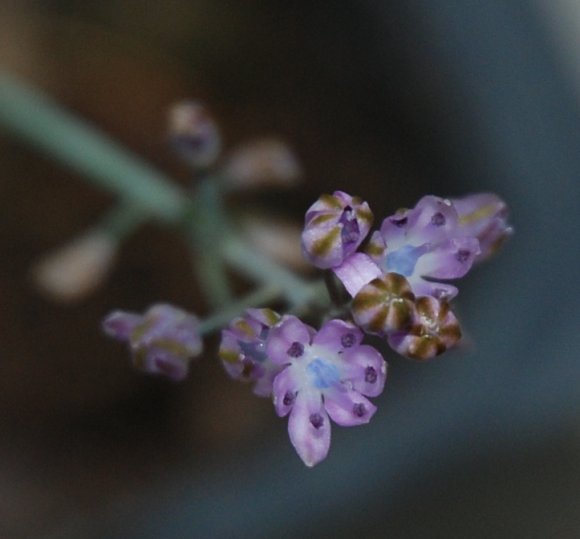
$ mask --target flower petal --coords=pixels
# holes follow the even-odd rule
[[[300,382],[296,376],[296,367],[289,365],[276,375],[273,381],[273,401],[276,412],[278,416],[282,417],[286,415],[291,411],[293,407],[300,389]]]
[[[331,435],[331,427],[329,417],[325,410],[320,393],[316,392],[299,392],[289,417],[288,430],[291,442],[300,457],[307,466],[311,467],[323,460],[327,455],[330,447]]]
[[[380,353],[374,347],[367,345],[362,345],[354,349],[347,351],[343,354],[344,363],[341,369],[342,381],[348,381],[354,390],[364,395],[374,397],[382,393],[386,381],[387,371],[387,364]]]
[[[333,319],[326,322],[317,333],[313,339],[313,345],[321,347],[332,353],[339,353],[353,347],[358,347],[363,337],[362,331],[352,323],[337,319]]]
[[[341,426],[355,426],[368,423],[378,408],[366,398],[356,391],[350,390],[343,386],[341,387],[336,387],[325,393],[324,407],[334,422]]]
[[[374,279],[382,276],[382,271],[372,259],[367,255],[363,253],[355,253],[349,257],[340,265],[334,268],[333,271],[340,280],[350,295],[354,297],[362,287]]]
[[[415,269],[415,275],[417,275],[440,279],[452,279],[462,277],[468,272],[480,251],[479,242],[476,238],[470,237],[451,239],[441,244],[431,251],[425,254],[418,259]]]
[[[297,317],[291,315],[287,315],[282,318],[281,322],[272,328],[269,333],[266,348],[266,352],[269,358],[274,362],[280,364],[285,364],[297,357],[292,351],[295,342],[303,346],[308,346],[315,331],[309,326],[300,321]]]
[[[143,316],[137,314],[123,311],[115,311],[106,316],[102,323],[102,328],[107,335],[121,341],[125,341],[129,340],[131,334],[136,327],[140,324],[143,319]]]

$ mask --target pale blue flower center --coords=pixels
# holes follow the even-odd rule
[[[414,272],[417,261],[425,252],[423,246],[416,247],[411,245],[406,245],[392,252],[387,254],[385,262],[386,271],[397,273],[406,277],[411,276]]]
[[[337,367],[318,358],[317,358],[308,364],[307,370],[311,377],[313,385],[318,389],[322,389],[331,387],[340,381],[340,376]]]

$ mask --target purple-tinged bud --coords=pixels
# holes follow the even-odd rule
[[[223,171],[223,176],[229,185],[242,189],[258,187],[266,185],[294,186],[299,180],[302,175],[301,167],[295,155],[284,142],[270,138],[252,141],[238,148],[229,156]]]
[[[32,277],[39,290],[56,301],[70,303],[84,299],[103,283],[112,267],[116,256],[118,243],[111,235],[100,231],[92,231],[63,246],[41,259],[32,269]]]
[[[500,248],[503,243],[513,232],[512,227],[507,224],[508,211],[507,206],[497,195],[490,193],[479,193],[451,200],[458,213],[459,217],[457,230],[459,235],[476,237],[479,241],[480,252],[474,261],[479,262],[487,258]]]
[[[389,335],[388,340],[390,346],[401,355],[418,360],[427,360],[441,354],[456,345],[461,337],[461,330],[457,320],[446,301],[440,301],[433,297],[428,296],[418,298],[416,302],[415,319],[412,327],[406,331],[396,332]]]
[[[282,367],[272,362],[266,352],[266,341],[271,328],[280,320],[280,315],[269,309],[248,309],[243,317],[235,318],[226,329],[222,330],[222,338],[219,351],[219,355],[226,370],[232,378],[247,382],[255,382],[253,391],[256,395],[266,397],[272,395],[272,383],[273,379]]]
[[[352,305],[352,312],[355,323],[368,333],[380,335],[385,335],[391,332],[404,329],[410,326],[413,320],[414,306],[415,297],[407,280],[401,275],[394,273],[389,273],[373,280],[361,288],[354,298]]]
[[[213,164],[219,155],[221,148],[221,143],[219,134],[216,124],[204,106],[195,101],[186,101],[174,105],[169,111],[168,128],[169,141],[176,151],[194,168],[205,168]]]
[[[102,326],[105,333],[118,340],[128,342],[136,368],[146,373],[166,376],[174,381],[180,381],[186,377],[190,361],[201,354],[202,348],[202,342],[198,329],[198,320],[195,316],[175,307],[165,304],[157,304],[150,307],[143,315],[121,311],[115,311],[109,314],[103,321]]]
[[[373,222],[373,215],[367,203],[357,197],[353,197],[341,191],[335,191],[333,195],[322,195],[308,210],[305,217],[305,227],[302,234],[302,249],[305,256],[314,266],[323,269],[327,269],[336,267],[343,263],[345,259],[354,253],[367,235]]]

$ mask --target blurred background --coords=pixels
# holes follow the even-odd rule
[[[580,321],[578,280],[580,213],[580,9],[574,0],[531,1],[411,0],[312,2],[197,0],[138,1],[0,0],[0,68],[35,85],[187,187],[190,174],[165,145],[166,113],[172,102],[189,97],[203,99],[218,119],[227,149],[257,136],[278,135],[293,147],[305,172],[303,185],[284,196],[246,193],[237,199],[301,221],[304,211],[321,192],[343,189],[368,199],[376,216],[384,216],[428,193],[454,197],[477,191],[495,191],[508,202],[516,232],[501,254],[468,276],[455,303],[467,336],[467,347],[422,366],[388,354],[391,375],[372,424],[362,429],[334,429],[330,458],[313,470],[304,468],[287,439],[286,422],[276,419],[271,404],[225,377],[208,341],[206,358],[193,366],[190,377],[179,386],[134,372],[125,348],[102,337],[99,320],[112,308],[140,311],[157,300],[204,312],[183,240],[170,229],[149,223],[127,238],[111,275],[98,292],[79,303],[64,306],[43,296],[33,287],[29,270],[39,258],[90,228],[115,201],[73,172],[0,130],[0,538],[107,538],[418,537],[580,537]]]

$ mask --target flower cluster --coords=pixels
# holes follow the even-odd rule
[[[494,195],[480,194],[453,201],[433,196],[423,197],[413,209],[400,210],[383,221],[381,226],[364,244],[374,218],[367,203],[338,190],[332,195],[324,195],[306,212],[301,248],[307,260],[317,267],[333,271],[352,297],[350,320],[333,319],[324,323],[318,332],[294,316],[280,316],[267,309],[247,311],[245,316],[234,320],[222,333],[220,355],[227,372],[234,378],[255,383],[254,393],[272,397],[278,416],[289,416],[288,427],[291,442],[305,464],[311,466],[326,458],[330,445],[331,419],[341,427],[368,423],[377,409],[366,397],[377,397],[383,390],[386,378],[387,364],[379,352],[370,345],[362,343],[365,333],[385,338],[392,349],[404,356],[420,360],[430,359],[455,346],[461,337],[459,324],[448,303],[457,293],[457,288],[444,281],[463,277],[476,262],[487,257],[512,231],[507,225],[505,204]]]
[[[363,333],[355,324],[336,319],[326,322],[318,332],[292,315],[279,316],[268,310],[248,310],[247,315],[232,322],[229,328],[223,330],[220,355],[228,373],[238,379],[255,381],[254,391],[261,396],[272,396],[277,414],[282,417],[289,415],[288,428],[291,442],[306,466],[313,466],[325,458],[329,450],[331,429],[329,417],[340,426],[353,426],[368,423],[377,408],[366,398],[378,396],[383,390],[386,377],[386,362],[375,348],[362,344]]]
[[[483,193],[453,200],[432,196],[424,196],[413,209],[402,209],[384,219],[379,230],[374,232],[362,250],[356,250],[363,242],[368,231],[368,220],[357,216],[354,223],[343,224],[342,217],[345,209],[336,203],[327,213],[327,220],[336,222],[341,231],[338,236],[341,243],[325,254],[311,247],[328,242],[329,234],[324,222],[315,225],[307,215],[320,205],[320,201],[314,204],[307,214],[303,248],[311,262],[321,268],[331,268],[352,297],[352,317],[365,332],[385,337],[392,348],[402,355],[420,360],[429,359],[454,346],[462,336],[458,322],[450,309],[449,301],[457,295],[458,289],[446,281],[464,277],[475,263],[488,257],[512,232],[507,223],[507,207],[496,195]],[[346,194],[338,192],[333,195],[341,200],[352,200]]]

